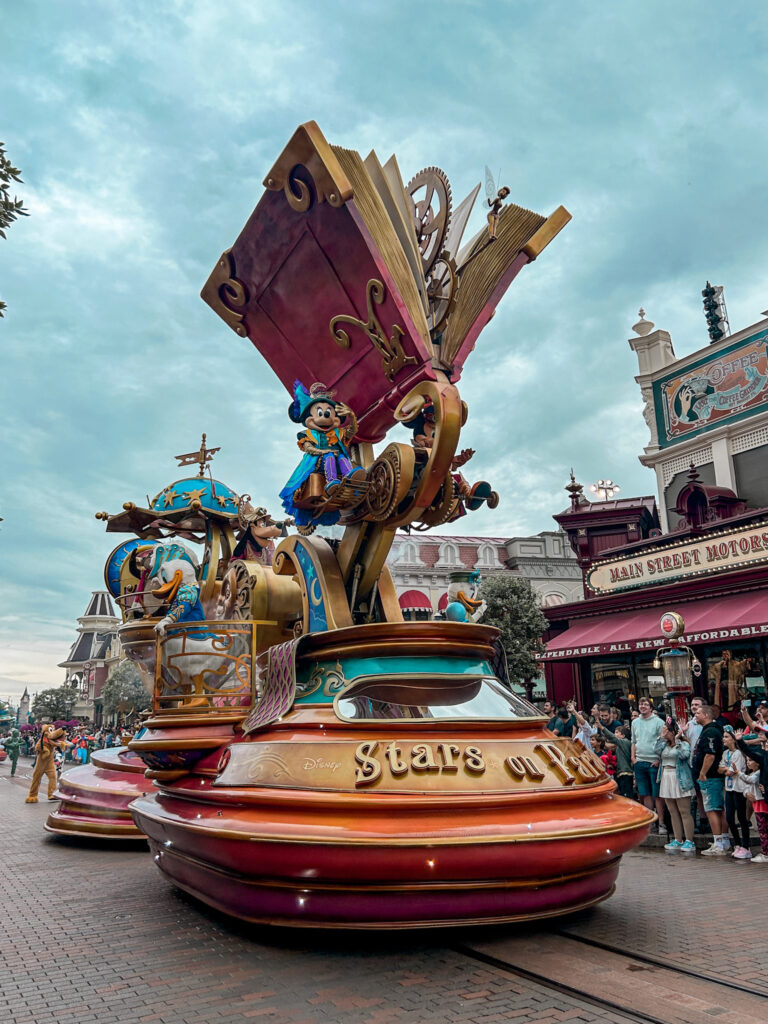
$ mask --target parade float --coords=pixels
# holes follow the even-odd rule
[[[130,804],[136,825],[148,838],[156,864],[174,883],[212,906],[246,920],[286,925],[368,928],[488,923],[565,913],[594,904],[612,893],[621,855],[644,839],[653,818],[642,806],[619,798],[599,759],[572,740],[553,738],[536,708],[513,693],[497,629],[475,621],[481,610],[474,580],[457,581],[447,621],[404,622],[386,560],[396,530],[432,529],[499,499],[490,484],[463,476],[473,450],[458,448],[468,410],[457,389],[465,361],[510,283],[570,220],[563,207],[547,218],[506,201],[508,189],[489,190],[486,221],[468,242],[463,237],[480,185],[453,210],[450,184],[441,170],[430,166],[404,185],[395,157],[386,162],[329,144],[313,121],[298,129],[264,180],[265,191],[239,237],[217,261],[202,297],[236,334],[254,344],[291,396],[288,415],[297,428],[298,462],[280,495],[286,519],[281,525],[204,474],[211,451],[202,444],[199,477],[174,486],[145,508],[128,502],[117,516],[102,515],[108,528],[136,534],[112,571],[125,616],[120,642],[153,686],[153,711],[129,749],[143,761],[154,788]],[[262,530],[269,524],[284,536],[271,553]],[[184,542],[191,537],[202,543],[199,564]],[[322,527],[336,527],[334,540],[322,536]]]

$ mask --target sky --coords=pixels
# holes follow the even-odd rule
[[[740,3],[579,0],[446,0],[432,7],[398,0],[229,0],[131,0],[29,0],[4,7],[0,137],[25,181],[16,189],[30,212],[0,240],[0,297],[9,305],[0,327],[2,445],[0,523],[0,699],[63,682],[65,658],[91,591],[103,586],[103,560],[120,538],[106,533],[93,514],[152,496],[177,477],[173,455],[197,448],[202,430],[217,447],[214,476],[272,509],[295,462],[295,428],[286,418],[286,393],[250,342],[237,337],[198,297],[220,253],[233,242],[264,190],[260,183],[298,124],[314,118],[330,142],[386,157],[395,151],[406,180],[429,164],[444,168],[459,198],[481,179],[487,163],[511,189],[511,200],[545,214],[564,204],[574,218],[537,261],[517,277],[464,369],[461,391],[471,410],[461,445],[473,447],[472,477],[490,479],[502,497],[497,510],[476,512],[466,532],[513,537],[553,528],[552,515],[565,507],[569,468],[584,485],[606,476],[620,483],[623,496],[654,493],[654,475],[636,459],[648,440],[628,337],[641,305],[683,356],[707,343],[700,293],[707,279],[724,286],[732,330],[753,324],[768,305],[768,174],[768,8]]]

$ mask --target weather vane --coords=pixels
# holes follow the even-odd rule
[[[213,457],[220,449],[219,447],[208,449],[206,446],[206,433],[203,433],[199,451],[178,455],[174,457],[178,460],[179,467],[195,464],[199,465],[198,476],[203,477],[207,463],[211,461]]]

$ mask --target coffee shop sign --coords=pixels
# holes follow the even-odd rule
[[[594,593],[610,593],[674,580],[747,567],[768,561],[768,520],[744,529],[709,534],[703,540],[647,550],[632,556],[595,562],[587,575],[587,585]]]

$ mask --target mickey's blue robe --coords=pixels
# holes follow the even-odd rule
[[[314,472],[322,471],[322,459],[327,454],[336,454],[350,458],[349,452],[346,446],[341,440],[335,430],[327,432],[310,429],[297,434],[299,447],[307,441],[322,451],[322,455],[306,453],[279,494],[284,510],[294,518],[296,525],[303,526],[310,524],[332,525],[338,522],[340,515],[340,510],[329,511],[318,517],[310,509],[297,509],[293,502],[294,493]]]

